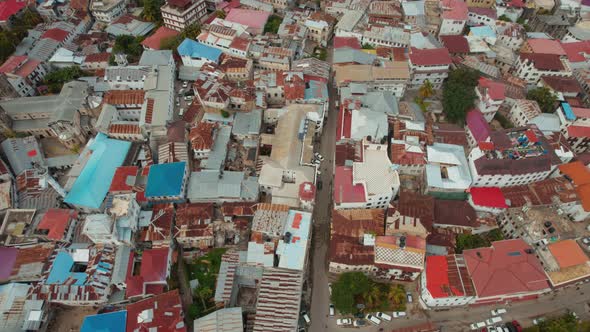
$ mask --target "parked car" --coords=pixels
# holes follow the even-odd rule
[[[315,154],[314,152],[314,157],[319,160],[322,161],[324,160],[324,157],[320,154],[316,152]]]
[[[583,243],[587,245],[590,244],[590,237],[584,237],[582,240]]]
[[[374,315],[377,317],[382,320],[391,321],[392,317],[389,315],[385,313],[381,312],[378,312]]]
[[[302,311],[304,312],[301,312],[301,314],[303,318],[307,324],[310,324],[311,322],[310,318],[306,311]]]
[[[354,321],[353,326],[356,327],[361,327],[366,326],[366,321],[363,319],[358,319]]]
[[[192,101],[193,97],[194,96],[185,96],[184,99],[186,101]]]
[[[502,318],[499,316],[495,316],[497,317],[492,317],[486,320],[487,325],[493,325],[498,323],[502,321]]]
[[[506,309],[502,308],[497,308],[499,309],[495,309],[491,311],[492,316],[498,316],[506,313],[507,311]]]
[[[182,85],[183,88],[187,88],[188,86],[188,82],[186,81],[184,81]]]
[[[411,292],[407,292],[407,301],[408,303],[412,303],[413,302],[413,298]]]
[[[332,284],[330,283],[328,283],[328,288],[330,296],[332,295]],[[318,190],[321,190],[322,182],[320,181],[318,181]]]
[[[474,323],[470,324],[471,331],[472,330],[477,330],[485,327],[486,325],[486,323],[484,322],[476,322],[478,323]]]
[[[399,311],[401,312],[394,312],[392,313],[393,317],[393,318],[397,318],[404,317],[406,316],[406,312],[405,312]]]
[[[179,116],[183,116],[183,115],[185,111],[185,109],[184,108],[180,108],[179,111]]]
[[[381,320],[373,315],[372,314],[368,314],[366,317],[367,320],[376,325],[377,325],[381,324]]]
[[[365,315],[361,312],[357,312],[354,316],[354,317],[359,318],[364,318]]]
[[[339,326],[347,326],[352,325],[352,319],[348,318],[344,318],[342,319],[337,319],[336,325],[337,324]]]
[[[538,325],[542,322],[546,320],[545,319],[544,317],[538,317],[534,319],[533,320],[533,325]]]
[[[330,304],[329,307],[329,314],[330,316],[334,316],[335,312],[335,309],[333,304]]]
[[[521,332],[522,330],[522,328],[519,322],[515,320],[512,321],[507,323],[506,322],[506,327],[508,328],[510,332]]]

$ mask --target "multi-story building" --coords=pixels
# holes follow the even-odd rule
[[[469,166],[473,180],[472,185],[476,187],[502,187],[526,184],[546,179],[555,169],[562,162],[555,150],[539,130],[534,127],[522,127],[500,131],[494,131],[490,133],[490,142],[480,142],[478,147],[473,148],[468,157]]]
[[[93,0],[90,5],[90,11],[97,21],[108,24],[112,23],[126,12],[126,0]]]
[[[487,78],[481,77],[478,84],[475,88],[477,99],[477,107],[484,116],[487,122],[491,122],[498,110],[505,100],[505,88],[504,84]]]
[[[521,53],[514,66],[515,70],[515,76],[524,80],[529,84],[537,84],[539,80],[542,76],[549,76],[572,77],[572,71],[567,61],[559,55],[555,54],[527,53]]]
[[[409,55],[409,64],[411,76],[410,87],[415,89],[420,87],[428,80],[432,85],[433,89],[440,89],[444,80],[447,78],[450,65],[451,65],[452,61],[448,51],[446,48],[424,49],[411,48]]]
[[[397,61],[395,62],[386,62],[380,67],[369,65],[350,65],[340,66],[336,68],[335,80],[336,84],[339,88],[350,85],[352,83],[366,83],[368,88],[379,90],[385,90],[393,92],[397,98],[401,98],[404,94],[410,78],[410,71],[407,63]]]
[[[467,5],[464,1],[460,0],[443,0],[440,4],[442,8],[442,12],[441,16],[442,20],[440,27],[439,35],[460,35],[462,34],[468,19],[468,10]]]
[[[328,14],[318,11],[311,14],[304,24],[308,30],[307,36],[310,40],[314,41],[323,46],[326,46],[329,39],[331,39],[333,28],[336,22],[335,18]]]
[[[12,56],[5,61],[0,68],[0,73],[4,74],[8,82],[20,97],[25,97],[35,95],[36,91],[35,89],[38,83],[41,82],[46,74],[46,70],[41,61],[33,59],[23,55],[24,56]]]
[[[556,111],[556,113],[560,120],[561,126],[561,133],[563,134],[571,148],[576,153],[582,153],[587,151],[590,144],[590,109],[587,108],[573,107],[564,101]]]
[[[397,171],[393,169],[389,159],[386,145],[370,144],[363,142],[362,153],[359,161],[353,162],[352,166],[336,166],[333,196],[335,209],[374,208],[386,208],[392,199],[397,195],[400,185],[399,175]]]
[[[428,256],[426,259],[425,270],[420,279],[420,297],[425,306],[429,308],[456,306],[463,306],[474,302],[476,295],[463,255],[449,255],[447,256]]]
[[[493,8],[496,3],[492,0],[466,0],[467,5],[468,7],[487,8]]]
[[[169,0],[160,8],[164,25],[168,28],[178,31],[183,31],[186,27],[196,23],[201,23],[207,12],[207,6],[204,0]]]

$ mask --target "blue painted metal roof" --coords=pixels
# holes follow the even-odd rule
[[[145,194],[146,197],[160,197],[177,196],[181,194],[182,184],[183,184],[186,165],[186,162],[177,162],[175,163],[169,163],[152,165],[149,172]]]
[[[69,278],[72,274],[70,271],[74,263],[72,256],[65,252],[59,252],[56,257],[54,261],[51,269],[46,281],[47,284],[60,284]]]
[[[308,85],[305,90],[305,100],[316,99],[325,100],[323,101],[328,100],[328,91],[326,83],[320,81],[314,80],[310,80],[307,85]]]
[[[84,321],[80,330],[80,332],[125,332],[126,328],[126,322],[127,310],[95,315],[85,317]]]
[[[485,26],[470,27],[470,31],[472,35],[482,37],[496,37],[496,33],[494,32],[490,26],[484,25]]]
[[[212,61],[217,62],[219,58],[222,53],[222,51],[218,49],[187,38],[176,48],[180,56],[189,56],[195,58],[204,58]]]
[[[84,150],[81,155],[92,153],[78,178],[76,180],[71,190],[67,195],[64,201],[70,204],[96,209],[100,207],[107,193],[113,178],[116,168],[122,165],[131,146],[130,142],[108,138],[105,134],[99,133],[95,138]]]
[[[576,117],[570,105],[566,102],[562,102],[562,104],[561,105],[567,119],[568,120],[572,121],[576,119]]]

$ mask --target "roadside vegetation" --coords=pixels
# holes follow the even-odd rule
[[[366,311],[406,311],[406,294],[404,286],[397,284],[379,283],[372,280],[360,272],[348,272],[340,275],[338,279],[332,286],[332,294],[331,299],[337,311],[343,314],[352,314],[356,312],[359,304],[364,305]]]
[[[570,312],[565,315],[545,320],[540,323],[536,326],[528,327],[523,329],[523,332],[590,332],[590,321],[579,321],[573,313]]]

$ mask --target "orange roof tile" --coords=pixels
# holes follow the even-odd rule
[[[109,90],[105,95],[103,101],[108,104],[115,105],[139,105],[143,104],[144,97],[146,92],[142,90]]]
[[[586,168],[580,161],[575,161],[577,162],[572,162],[567,164],[563,164],[559,166],[559,170],[573,181],[578,186],[590,183],[590,169]]]
[[[139,126],[140,125],[132,124],[111,124],[109,127],[109,133],[112,134],[118,134],[135,135],[139,135],[141,134],[141,130]]]
[[[549,243],[548,247],[550,251],[561,268],[566,268],[578,265],[584,264],[589,261],[588,257],[582,250],[575,240],[565,240],[550,244]]]
[[[155,103],[154,99],[150,98],[148,98],[147,101],[147,109],[145,119],[145,123],[150,124],[151,124],[154,110],[154,103]]]
[[[218,124],[205,122],[200,122],[197,126],[192,128],[189,134],[189,138],[193,149],[198,150],[210,150],[214,142],[214,131]]]

